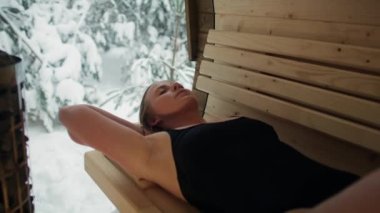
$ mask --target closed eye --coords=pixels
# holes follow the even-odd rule
[[[164,94],[167,90],[167,88],[163,86],[164,87],[160,87],[159,91],[159,95],[160,95]]]

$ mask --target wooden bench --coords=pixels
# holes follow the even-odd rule
[[[259,119],[271,124],[279,134],[282,141],[294,147],[310,157],[325,164],[361,175],[379,166],[380,140],[380,49],[303,39],[231,31],[211,30],[208,35],[206,47],[203,54],[205,58],[201,63],[198,79],[195,83],[197,89],[208,92],[208,97],[204,117],[209,118],[243,115]]]
[[[380,21],[379,17],[380,2],[376,0],[355,1],[351,0],[322,1],[300,0],[254,0],[186,0],[190,59],[197,60],[196,77],[194,83],[194,92],[199,95],[201,108],[206,119],[212,120],[233,115],[243,115],[265,121],[274,127],[283,141],[313,159],[336,168],[363,175],[380,166]],[[135,182],[111,163],[100,153],[93,151],[85,155],[86,169],[121,212],[192,212],[196,210],[181,202],[158,187],[148,188],[137,186]]]
[[[301,39],[226,31],[210,30],[204,52],[205,59],[201,63],[200,74],[194,83],[197,89],[207,92],[208,96],[204,117],[209,120],[231,116],[242,115],[262,120],[274,126],[282,141],[292,146],[311,158],[333,167],[362,175],[380,166],[380,103],[380,49]],[[131,178],[97,151],[86,153],[85,160],[86,170],[121,212],[197,212],[195,209],[175,198],[157,186],[151,187],[138,186]]]
[[[85,170],[92,178],[100,188],[113,203],[121,213],[157,213],[161,212],[170,213],[193,213],[198,212],[196,209],[178,199],[161,188],[157,186],[147,186],[139,184],[129,175],[123,172],[123,170],[113,163],[101,153],[95,150],[85,153]]]

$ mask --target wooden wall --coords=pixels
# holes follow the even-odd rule
[[[307,156],[330,166],[362,175],[380,166],[380,0],[186,0],[189,47],[189,57],[197,63],[193,89],[199,96],[201,109],[206,119],[211,120],[229,116],[242,115],[258,119],[271,124],[276,130],[281,140],[299,150]],[[85,166],[86,170],[121,212],[197,212],[197,210],[164,191],[158,186],[139,188],[131,178],[97,151],[87,152],[85,158]]]
[[[237,0],[232,2],[228,0],[214,0],[216,13],[215,24],[215,29],[232,30],[246,32],[252,32],[262,34],[284,36],[290,36],[296,38],[312,39],[331,42],[364,46],[369,47],[380,47],[380,33],[379,29],[380,23],[380,2],[376,0],[365,0],[361,1],[349,0],[338,0],[334,1],[326,0],[321,0],[317,2],[312,0],[272,0],[268,1],[262,0]]]
[[[189,57],[191,61],[196,61],[196,68],[194,78],[194,82],[198,78],[199,72],[200,62],[204,59],[203,54],[204,48],[206,43],[208,31],[215,28],[215,17],[213,0],[186,0],[186,10],[187,22],[188,46]],[[201,91],[194,87],[193,86],[193,90],[196,94],[199,100],[199,107],[202,112],[204,112],[205,106],[207,99],[207,93]]]
[[[234,115],[244,115],[265,121],[274,126],[281,139],[310,157],[331,166],[359,174],[364,174],[371,170],[380,166],[380,157],[379,153],[380,141],[379,133],[380,129],[379,115],[380,101],[380,1],[374,0],[357,1],[353,0],[234,0],[194,1],[188,0],[196,10],[190,8],[188,15],[193,16],[197,23],[190,26],[190,37],[197,40],[191,45],[192,59],[197,60],[197,70],[193,89],[207,91],[211,95],[201,94],[201,108],[205,110],[205,117],[211,119]],[[319,119],[327,114],[331,119],[320,122],[304,113],[304,109],[313,110],[318,114],[315,118]],[[340,129],[334,123],[337,119],[353,123]],[[236,75],[230,74],[240,72],[240,67],[252,72],[240,73],[242,79],[236,79]],[[262,92],[270,98],[280,97],[278,101],[266,102],[267,98],[261,98]],[[282,104],[283,99],[296,106],[294,111]],[[329,107],[336,104],[335,110],[320,107],[317,100]],[[356,101],[339,102],[340,98],[335,95]],[[212,36],[207,35],[208,29],[216,29]],[[299,87],[287,87],[299,83],[304,84]],[[365,132],[359,134],[357,130],[365,128]],[[307,87],[314,92],[304,93]],[[287,86],[279,88],[284,81]],[[332,97],[325,99],[328,92]],[[208,36],[210,44],[205,45]],[[308,98],[313,104],[307,103]],[[223,82],[233,82],[228,85]],[[257,91],[258,95],[251,95]]]

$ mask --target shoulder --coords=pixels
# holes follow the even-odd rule
[[[148,172],[146,175],[147,179],[152,180],[156,180],[157,176],[160,176],[164,170],[166,174],[171,171],[174,167],[174,160],[171,140],[169,134],[164,131],[163,132],[159,132],[151,134],[145,137],[146,141],[149,145],[150,149],[149,154],[149,158],[145,165]]]
[[[150,143],[158,143],[163,141],[170,142],[170,136],[168,132],[164,131],[160,131],[160,132],[151,133],[144,136],[146,140]]]
[[[163,131],[144,136],[145,140],[148,144],[149,146],[149,156],[148,165],[152,164],[152,163],[156,162],[157,158],[162,158],[162,154],[163,155],[171,154],[171,140],[170,136],[167,132]]]

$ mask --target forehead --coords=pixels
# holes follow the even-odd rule
[[[168,80],[164,80],[166,81],[162,81],[156,82],[149,87],[147,93],[147,98],[151,97],[154,93],[159,87],[164,85],[168,85],[172,84],[172,81]]]
[[[173,82],[174,81],[166,80],[164,81],[154,82],[156,83],[152,84],[152,85],[149,89],[150,91],[154,91],[153,92],[161,86],[165,85],[166,86],[170,86]]]
[[[153,83],[151,88],[157,88],[163,85],[170,85],[174,82],[169,80],[165,80],[163,81],[155,82],[154,85]]]

